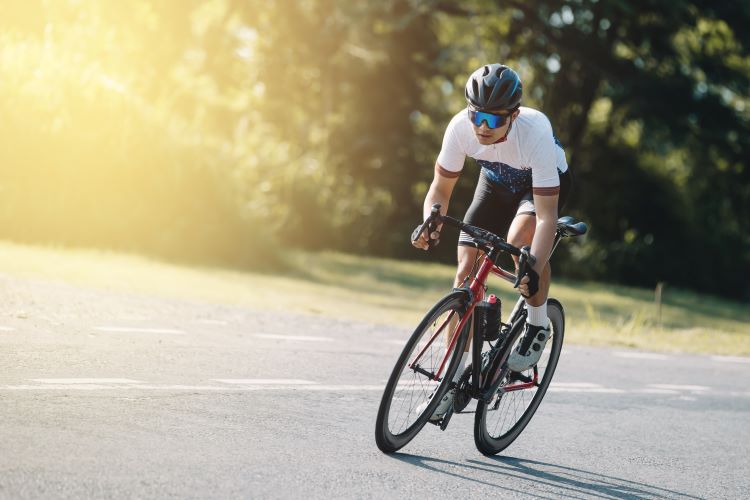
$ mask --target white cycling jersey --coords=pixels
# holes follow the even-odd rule
[[[440,174],[449,177],[457,177],[463,169],[466,156],[474,158],[484,171],[489,181],[496,185],[502,186],[514,193],[521,193],[533,188],[555,188],[560,185],[559,174],[567,171],[568,167],[563,148],[553,133],[551,125],[547,117],[541,112],[532,108],[520,107],[520,113],[514,121],[507,138],[504,142],[488,145],[481,145],[475,136],[466,108],[453,117],[446,130],[443,141],[442,148],[437,160]]]

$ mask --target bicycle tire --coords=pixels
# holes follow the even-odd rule
[[[549,354],[545,352],[537,365],[525,373],[531,372],[535,369],[543,368],[544,372],[540,376],[540,381],[532,397],[527,394],[528,389],[503,393],[503,387],[500,388],[489,403],[479,400],[476,411],[474,431],[475,445],[480,452],[488,456],[496,455],[513,443],[525,428],[535,413],[545,394],[554,374],[563,344],[565,324],[564,310],[560,302],[554,299],[548,299],[548,314],[552,327],[552,336],[545,349]],[[509,349],[513,349],[516,339],[509,343]],[[519,407],[523,408],[519,416]],[[505,366],[498,369],[503,370]]]
[[[418,353],[417,347],[424,349],[428,339],[436,333],[431,329],[442,319],[450,326],[450,314],[456,314],[458,319],[463,318],[468,302],[467,292],[461,291],[454,291],[437,302],[424,317],[407,342],[391,374],[384,390],[376,419],[375,437],[378,448],[385,453],[392,453],[403,447],[413,439],[425,425],[449,387],[453,377],[458,368],[468,337],[469,330],[467,322],[453,349],[450,360],[441,380],[437,382],[407,366],[414,353]],[[442,332],[437,335],[436,341],[427,348],[436,352],[428,352],[421,358],[434,365],[432,369],[436,369],[446,350],[443,345],[446,343]],[[405,411],[406,398],[405,394],[409,387],[413,389],[408,402],[408,407]],[[395,424],[403,418],[406,423],[399,426]],[[400,380],[402,391],[397,394]],[[397,411],[394,402],[400,403]],[[394,415],[392,408],[399,413]],[[424,401],[429,401],[425,407]],[[421,375],[423,379],[416,379]]]

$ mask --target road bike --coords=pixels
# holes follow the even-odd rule
[[[551,297],[547,302],[551,334],[540,359],[534,366],[520,373],[511,371],[506,364],[510,354],[521,341],[521,352],[526,352],[534,338],[521,338],[527,313],[523,296],[519,298],[505,323],[500,320],[500,300],[492,303],[493,295],[486,297],[488,277],[493,274],[517,286],[528,267],[535,264],[528,247],[517,248],[493,233],[440,213],[440,205],[433,205],[430,215],[411,237],[415,241],[426,229],[430,235],[442,224],[455,227],[472,236],[480,250],[473,270],[462,285],[439,300],[427,313],[407,342],[386,384],[376,419],[376,444],[384,453],[393,453],[409,443],[429,421],[445,430],[454,413],[467,413],[466,408],[473,398],[477,400],[474,422],[474,439],[478,450],[486,455],[495,455],[511,444],[522,432],[536,411],[552,379],[562,347],[565,327],[565,316],[562,303]],[[558,218],[552,252],[563,238],[584,235],[588,225],[569,216]],[[430,419],[441,400],[451,388],[455,390],[452,407],[437,421]],[[497,263],[503,252],[518,257],[518,272],[514,274],[503,268]],[[457,381],[453,382],[467,344],[471,340],[471,362]]]

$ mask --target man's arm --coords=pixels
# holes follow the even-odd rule
[[[445,169],[440,164],[436,162],[435,166],[434,177],[426,196],[423,207],[423,221],[429,217],[433,204],[441,204],[441,214],[444,215],[447,213],[451,196],[454,188],[460,175],[460,172],[452,172]],[[424,233],[417,241],[412,243],[415,247],[427,250],[429,247],[426,235]]]
[[[537,259],[533,269],[540,274],[549,259],[552,249],[558,216],[558,209],[559,187],[552,188],[533,188],[534,205],[536,212],[536,227],[531,246],[531,254]]]

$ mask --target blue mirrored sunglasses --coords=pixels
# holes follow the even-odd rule
[[[483,121],[487,123],[488,128],[495,129],[504,126],[511,114],[500,115],[474,110],[468,107],[468,114],[470,119],[475,126],[480,127]]]

